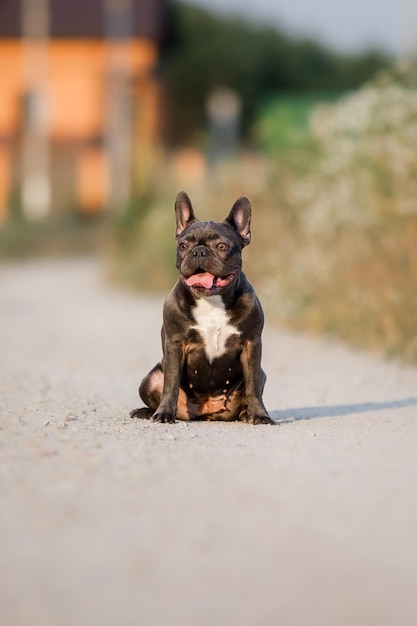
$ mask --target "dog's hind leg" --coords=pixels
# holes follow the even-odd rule
[[[160,402],[163,387],[164,377],[161,365],[159,362],[142,381],[139,387],[139,394],[146,407],[136,409],[130,412],[130,418],[150,419],[158,407]]]
[[[153,410],[147,407],[142,407],[131,411],[128,415],[132,418],[145,419],[150,419],[152,416],[154,412]]]

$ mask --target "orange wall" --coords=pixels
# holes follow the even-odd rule
[[[159,90],[151,71],[157,62],[157,48],[151,41],[139,40],[111,45],[101,40],[52,40],[42,47],[37,44],[26,45],[22,40],[0,40],[0,139],[6,139],[6,143],[0,143],[0,223],[5,220],[11,184],[11,168],[12,156],[7,140],[19,137],[23,119],[23,97],[29,90],[39,63],[45,67],[45,91],[46,95],[47,131],[52,140],[81,142],[75,164],[76,172],[76,193],[80,204],[85,210],[96,211],[107,204],[109,192],[109,168],[105,152],[88,145],[88,141],[98,136],[103,136],[106,112],[107,78],[112,71],[121,70],[132,76],[131,89],[135,116],[132,130],[133,142],[141,149],[135,151],[142,159],[134,158],[134,162],[142,177],[149,171],[149,164],[142,161],[150,159],[158,128],[158,110]]]
[[[7,135],[14,134],[17,129],[20,117],[21,96],[23,89],[23,45],[19,42],[5,42],[0,41],[0,135]]]
[[[156,48],[151,42],[144,40],[135,40],[131,42],[108,45],[104,41],[84,40],[61,40],[49,42],[46,47],[47,61],[47,92],[50,136],[55,139],[64,139],[78,140],[90,137],[100,133],[104,123],[106,75],[110,67],[123,68],[136,77],[145,76],[154,66],[157,56]],[[0,135],[12,136],[18,129],[21,118],[21,99],[28,87],[29,81],[25,65],[27,57],[22,41],[8,41],[2,40],[0,46]]]
[[[0,146],[0,227],[5,220],[7,216],[8,195],[10,191],[11,179],[11,165],[10,156],[7,150]]]

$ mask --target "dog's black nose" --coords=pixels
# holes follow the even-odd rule
[[[202,245],[199,245],[195,247],[192,253],[193,256],[196,257],[204,257],[208,256],[208,251],[206,247]]]

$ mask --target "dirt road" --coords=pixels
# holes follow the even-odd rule
[[[278,426],[205,423],[162,425],[130,420],[127,412],[137,406],[137,382],[160,357],[161,300],[124,293],[106,286],[98,261],[66,259],[0,267],[0,507],[0,621],[6,626],[213,626],[416,626],[417,615],[417,371],[321,341],[267,328],[264,337],[264,366],[269,378],[264,399]]]

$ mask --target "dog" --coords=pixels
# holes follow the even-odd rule
[[[183,191],[177,195],[175,202],[177,251],[176,265],[180,278],[164,303],[162,335],[163,358],[142,381],[138,392],[146,406],[132,411],[129,415],[134,418],[148,418],[155,422],[170,423],[180,420],[235,420],[255,424],[275,424],[266,411],[262,398],[266,377],[261,367],[261,335],[264,321],[263,310],[253,288],[242,271],[242,250],[251,241],[251,203],[244,195],[237,199],[223,222],[200,221],[196,218],[189,196]]]

